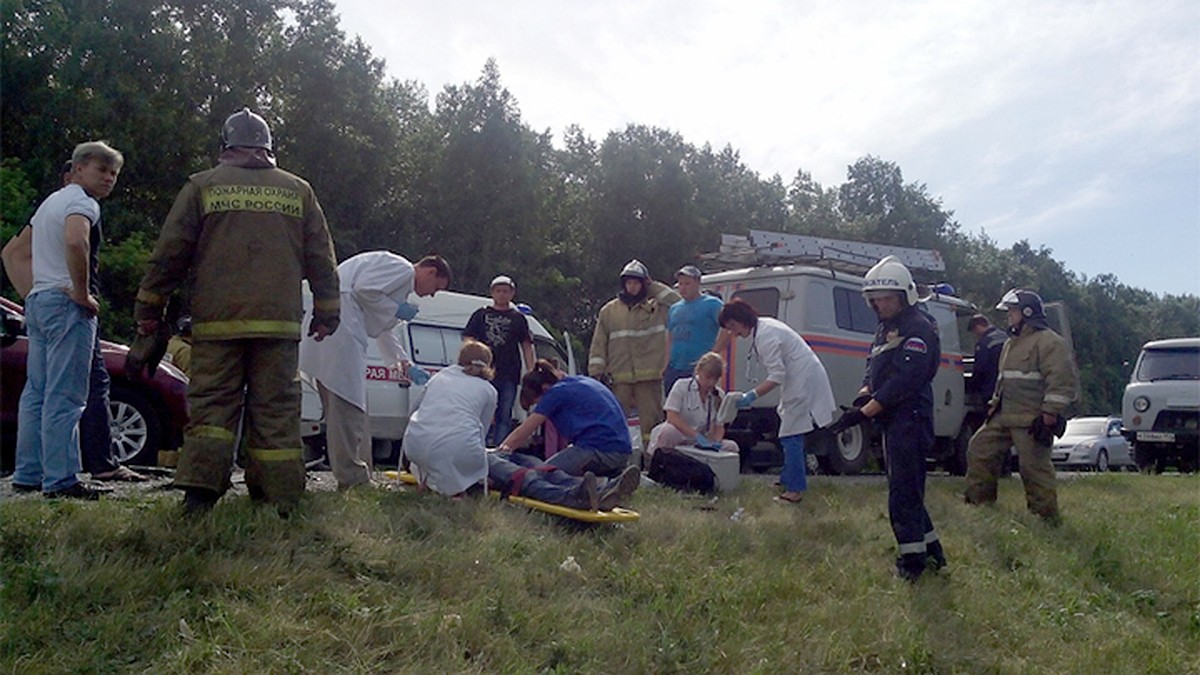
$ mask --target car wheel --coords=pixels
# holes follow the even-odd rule
[[[145,395],[131,388],[114,385],[110,392],[111,435],[114,459],[121,464],[156,465],[161,435],[161,428],[158,413]]]
[[[1110,468],[1108,455],[1106,450],[1102,449],[1098,453],[1095,467],[1097,472],[1108,472]]]
[[[825,473],[837,475],[855,475],[861,473],[865,468],[869,460],[867,435],[862,425],[856,425],[837,434],[821,433],[818,441],[825,446],[825,451],[820,457],[820,465]]]

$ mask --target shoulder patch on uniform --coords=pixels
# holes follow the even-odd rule
[[[924,340],[918,337],[911,337],[907,339],[903,345],[903,349],[906,351],[910,351],[923,354],[927,352],[927,346]]]

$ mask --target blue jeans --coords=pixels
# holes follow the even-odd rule
[[[804,437],[801,433],[780,438],[779,440],[784,452],[784,466],[780,477],[780,481],[785,490],[791,492],[802,492],[807,490],[807,474],[806,457],[804,447]]]
[[[597,477],[613,477],[619,475],[628,464],[632,453],[624,452],[603,452],[574,445],[570,445],[548,459],[546,463],[555,466],[572,475],[581,476],[588,471],[592,471]]]
[[[15,473],[12,481],[25,485],[41,485],[43,492],[62,490],[80,482],[76,475],[81,469],[78,422],[85,409],[97,320],[60,290],[49,290],[36,293],[27,298],[25,309],[28,340],[27,379],[19,404]]]
[[[580,495],[581,478],[569,474],[560,469],[554,468],[550,470],[532,470],[525,472],[518,495],[545,502],[575,508],[590,508],[585,495]],[[551,467],[533,456],[517,453],[488,452],[487,456],[488,462],[488,476],[498,489],[507,491],[512,483],[515,475],[523,468]]]
[[[493,422],[487,434],[486,445],[490,447],[496,447],[507,437],[512,428],[512,410],[516,395],[518,383],[511,381],[501,381],[495,380],[491,383],[498,393],[497,406]]]
[[[99,338],[97,333],[92,352],[87,401],[80,423],[81,459],[83,470],[93,475],[110,472],[116,469],[118,465],[114,457],[111,430],[111,414],[109,409],[111,381],[101,352]]]

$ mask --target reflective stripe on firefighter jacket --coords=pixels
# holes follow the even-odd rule
[[[660,380],[666,357],[666,324],[670,306],[680,300],[680,295],[661,282],[653,281],[648,284],[646,298],[631,307],[617,298],[606,303],[600,310],[591,344],[588,367],[589,376],[598,377],[606,373],[610,374],[614,383],[631,383]]]

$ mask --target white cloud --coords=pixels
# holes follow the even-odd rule
[[[411,0],[389,3],[385,22],[375,1],[336,0],[348,33],[359,33],[397,78],[421,80],[435,95],[443,85],[475,80],[487,58],[497,58],[504,83],[517,99],[527,124],[559,134],[573,122],[597,139],[632,122],[677,130],[691,143],[731,144],[751,169],[789,179],[801,168],[828,186],[845,180],[845,167],[866,153],[899,163],[908,180],[922,180],[958,214],[966,228],[1033,238],[1078,230],[1101,210],[1137,210],[1129,201],[1146,197],[1139,184],[1165,158],[1200,155],[1200,4],[1191,0],[1011,1],[1006,3],[939,0],[906,3],[763,0],[552,2],[521,0],[499,3],[446,0],[435,5]],[[1166,196],[1196,217],[1197,189],[1193,184]]]

